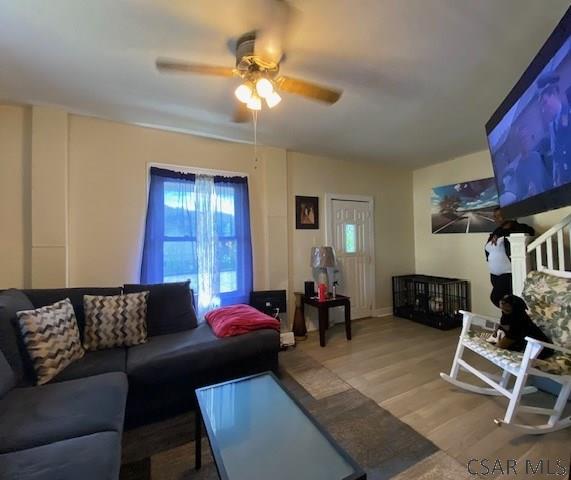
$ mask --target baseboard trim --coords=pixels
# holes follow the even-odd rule
[[[390,316],[393,314],[393,310],[392,306],[387,306],[389,307],[383,307],[373,310],[372,315],[374,317],[381,317]]]

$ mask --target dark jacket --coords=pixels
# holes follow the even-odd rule
[[[517,222],[517,220],[505,220],[503,224],[494,230],[489,236],[486,244],[492,240],[494,236],[498,238],[503,237],[509,237],[510,234],[515,233],[524,233],[534,237],[535,231],[531,226]],[[508,238],[505,238],[504,245],[507,257],[511,260],[511,246]],[[489,256],[488,252],[484,248],[486,260],[487,261]]]

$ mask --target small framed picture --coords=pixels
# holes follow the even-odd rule
[[[319,229],[319,197],[301,196],[295,196],[296,204],[296,229]]]

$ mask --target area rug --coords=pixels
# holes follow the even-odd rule
[[[368,480],[377,480],[397,477],[404,478],[403,473],[437,453],[439,449],[430,441],[353,388],[331,372],[301,352],[297,351],[280,356],[281,371],[280,376],[285,386],[299,400],[366,471]],[[122,480],[214,480],[218,478],[207,441],[203,438],[203,468],[199,471],[194,471],[194,447],[193,414],[189,413],[166,421],[140,428],[124,433]]]

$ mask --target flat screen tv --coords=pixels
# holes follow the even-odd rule
[[[571,204],[571,12],[570,8],[504,101],[486,124],[486,131],[500,203],[506,217],[519,217],[554,209]]]

